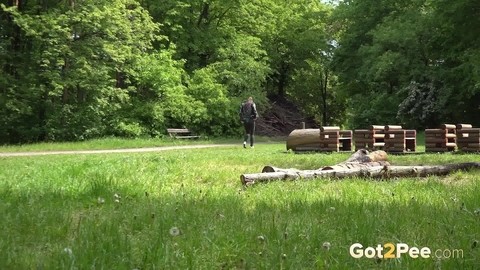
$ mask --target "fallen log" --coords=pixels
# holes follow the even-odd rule
[[[306,147],[311,147],[315,149],[320,147],[320,129],[294,129],[289,135],[287,139],[286,146],[287,150],[291,149],[295,151],[297,148]]]
[[[241,174],[240,179],[243,185],[252,185],[257,183],[282,180],[283,181],[304,179],[305,180],[320,178],[332,178],[339,179],[351,177],[361,177],[379,179],[386,179],[402,177],[424,177],[432,175],[446,175],[452,172],[460,170],[480,169],[480,162],[472,162],[451,164],[423,166],[392,166],[386,161],[387,157],[386,153],[382,151],[375,151],[370,153],[362,148],[354,154],[345,162],[313,170],[284,169],[271,166],[265,166],[261,173]]]
[[[245,185],[252,185],[256,183],[273,181],[278,180],[295,180],[304,179],[306,180],[318,178],[332,178],[339,179],[351,177],[360,177],[380,179],[387,179],[403,177],[423,177],[436,175],[439,176],[446,175],[455,171],[475,169],[480,169],[480,162],[461,163],[440,165],[424,166],[396,166],[386,165],[380,166],[376,165],[366,166],[360,166],[365,164],[358,164],[347,169],[339,169],[335,166],[327,167],[324,168],[335,168],[333,169],[306,170],[286,169],[281,169],[267,166],[269,169],[274,168],[274,172],[267,172],[241,175],[241,182]]]

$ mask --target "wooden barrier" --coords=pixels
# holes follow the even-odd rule
[[[292,150],[296,152],[307,151],[338,152],[341,151],[352,151],[352,130],[340,130],[340,127],[329,126],[325,126],[318,129],[296,129],[290,133],[287,139],[287,150]]]
[[[340,127],[330,126],[322,126],[320,129],[320,139],[321,151],[335,152],[344,151],[348,151],[346,152],[352,151],[352,130],[340,130]]]
[[[456,133],[457,137],[457,143],[458,149],[464,152],[480,152],[480,128],[472,128],[472,125],[468,124],[459,124],[455,127],[457,127]]]
[[[380,150],[384,148],[385,144],[385,126],[375,125],[371,125],[368,130],[354,130],[353,134],[354,138],[355,146],[355,151],[358,151],[359,149]]]
[[[405,130],[400,126],[385,126],[385,152],[395,152],[399,153],[408,152],[416,152],[416,130]]]
[[[451,124],[442,124],[440,129],[425,129],[425,152],[447,152],[456,150],[457,146],[456,126]]]

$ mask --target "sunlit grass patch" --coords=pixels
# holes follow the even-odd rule
[[[244,149],[240,146],[212,149],[189,149],[152,153],[141,153],[2,158],[0,164],[0,210],[3,214],[0,224],[3,229],[0,246],[0,269],[61,268],[157,269],[280,268],[299,269],[394,268],[425,269],[439,264],[444,268],[478,268],[480,259],[479,250],[473,243],[479,240],[480,215],[475,212],[480,206],[480,188],[478,172],[457,172],[445,177],[410,178],[379,181],[357,178],[339,180],[323,179],[272,182],[245,188],[241,185],[239,177],[242,173],[260,172],[264,164],[286,168],[313,169],[340,162],[349,157],[348,153],[320,154],[295,154],[286,152],[284,144],[260,144],[254,149]],[[353,259],[349,254],[349,246],[356,242],[369,246],[391,242],[440,249],[455,248],[464,250],[463,259],[412,259],[404,257],[398,260]],[[478,160],[478,155],[425,154],[421,155],[391,156],[391,163],[400,165],[453,163]]]

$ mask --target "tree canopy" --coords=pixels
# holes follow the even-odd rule
[[[339,125],[353,129],[379,123],[399,124],[420,129],[446,122],[480,124],[480,2],[470,0],[449,1],[415,0],[398,1],[386,0],[350,0],[327,2],[306,0],[287,1],[257,0],[246,1],[190,0],[141,1],[133,0],[71,0],[67,1],[33,0],[0,0],[0,143],[10,143],[61,140],[79,140],[103,136],[162,136],[167,128],[184,126],[201,133],[220,136],[238,134],[240,127],[237,112],[240,101],[253,95],[260,109],[268,108],[268,98],[281,97],[294,102],[305,115],[315,118],[319,125]]]

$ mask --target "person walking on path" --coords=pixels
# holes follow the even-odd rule
[[[242,122],[244,126],[244,138],[243,147],[246,148],[247,142],[250,137],[250,147],[254,149],[254,138],[255,126],[255,122],[258,116],[255,103],[253,102],[253,98],[249,97],[247,101],[241,104],[239,115],[240,115],[240,119]]]

